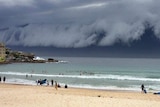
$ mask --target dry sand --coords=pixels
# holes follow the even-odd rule
[[[56,91],[54,87],[39,86],[35,86],[17,85],[0,83],[0,107],[160,107],[160,95],[154,95],[151,93],[143,94],[140,92],[117,91],[92,90],[88,89],[78,89],[70,88],[66,89],[64,88],[60,88]]]

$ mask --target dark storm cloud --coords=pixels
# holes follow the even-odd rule
[[[92,45],[108,46],[120,41],[128,44],[132,41],[140,39],[145,30],[146,26],[153,27],[154,32],[158,38],[160,34],[160,15],[159,8],[160,1],[154,0],[44,0],[0,0],[0,29],[10,28],[6,30],[0,30],[0,40],[4,42],[9,45],[39,46],[45,46],[68,47],[84,47]]]

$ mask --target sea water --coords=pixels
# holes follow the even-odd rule
[[[42,79],[48,79],[49,83],[53,78],[53,80],[58,82],[63,87],[66,83],[69,87],[88,88],[94,89],[115,90],[129,90],[138,91],[142,90],[140,88],[141,84],[144,84],[147,90],[150,91],[159,91],[160,89],[160,59],[142,58],[106,58],[86,57],[52,57],[57,60],[58,58],[59,62],[49,63],[16,63],[0,65],[0,74],[1,78],[6,77],[6,83],[22,84],[37,85],[35,80]],[[48,57],[43,57],[46,58]]]

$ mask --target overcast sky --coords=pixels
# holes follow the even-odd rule
[[[139,40],[143,37],[141,37],[144,33],[146,26],[152,27],[154,33],[157,38],[160,38],[160,0],[0,0],[0,41],[5,42],[6,45],[13,45],[30,46],[51,46],[65,48],[78,48],[90,46],[94,45],[99,46],[111,46],[116,43],[120,41],[127,45],[136,40]]]

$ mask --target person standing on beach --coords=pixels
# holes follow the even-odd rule
[[[58,86],[57,81],[55,81],[55,88],[57,91]]]
[[[144,90],[144,84],[142,84],[141,87],[142,93]]]
[[[3,80],[4,83],[6,81],[6,77],[4,75]]]
[[[51,83],[52,87],[54,82],[52,78]]]
[[[1,81],[1,75],[0,77],[0,83]]]
[[[144,84],[142,84],[141,87],[141,91],[144,92]]]

